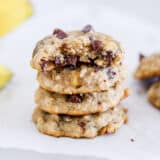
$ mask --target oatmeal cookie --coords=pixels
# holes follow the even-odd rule
[[[113,66],[121,63],[122,60],[124,55],[124,51],[120,44],[109,36],[101,33],[95,32],[91,26],[85,26],[81,31],[77,31],[65,32],[63,30],[59,29],[55,29],[52,35],[46,37],[37,43],[37,44],[33,52],[32,60],[31,61],[31,66],[39,71],[49,72],[56,68],[67,68],[74,69],[82,65],[103,67]]]
[[[47,91],[41,88],[39,88],[36,92],[35,97],[35,101],[36,103],[40,108],[42,110],[52,114],[57,114],[76,115],[74,116],[80,115],[93,114],[91,113],[103,112],[110,108],[111,108],[119,104],[120,100],[121,100],[128,96],[128,89],[124,89],[123,85],[119,84],[116,88],[112,88],[110,89],[106,92],[97,92],[85,94],[77,94],[69,95],[59,94]]]
[[[136,70],[135,74],[135,78],[140,79],[146,79],[154,77],[159,77],[160,75],[160,54],[154,54],[152,55],[147,57],[143,56],[141,56],[141,59],[139,65]]]
[[[92,138],[98,135],[100,135],[110,133],[114,133],[121,125],[127,121],[127,118],[126,109],[122,109],[118,107],[114,108],[116,109],[110,109],[105,112],[91,115],[80,116],[78,117],[68,116],[64,115],[50,114],[41,110],[38,108],[34,111],[33,116],[33,120],[37,127],[40,132],[53,136],[60,137],[66,137],[81,138],[83,137],[88,138]]]
[[[57,73],[56,69],[49,73],[39,72],[37,78],[41,87],[52,92],[54,92],[64,94],[74,94],[85,93],[96,92],[105,91],[109,89],[110,87],[115,86],[120,82],[125,79],[125,68],[123,67],[109,67],[101,69],[96,70],[92,67],[81,66],[81,67],[75,70],[73,70],[65,69]]]

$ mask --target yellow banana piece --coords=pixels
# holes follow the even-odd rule
[[[10,71],[11,70],[6,67],[0,64],[0,88],[3,88],[6,84],[12,77],[12,72]]]
[[[8,32],[11,31],[18,25],[28,17],[32,15],[32,9],[31,5],[28,0],[0,0],[0,36],[2,36]]]

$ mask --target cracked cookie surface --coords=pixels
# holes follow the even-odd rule
[[[65,32],[59,29],[58,29],[53,32],[53,35],[46,37],[37,43],[37,44],[34,50],[31,62],[31,66],[39,71],[43,71],[47,72],[51,71],[56,68],[72,68],[70,69],[76,68],[83,64],[91,66],[95,66],[104,67],[119,65],[120,64],[122,60],[124,55],[124,51],[120,44],[109,36],[101,33],[95,32],[92,30],[87,30],[87,32],[84,32],[84,30],[80,31]]]

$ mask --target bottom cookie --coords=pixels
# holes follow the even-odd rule
[[[159,81],[155,83],[151,85],[151,86],[148,91],[148,100],[151,101],[149,102],[155,106],[155,107],[160,109],[160,81]]]
[[[58,137],[63,137],[84,138],[92,138],[98,136],[96,135],[101,135],[109,133],[114,133],[122,124],[127,122],[127,116],[126,109],[118,107],[117,107],[113,109],[109,109],[106,111],[102,113],[100,113],[89,115],[75,117],[71,116],[63,115],[50,114],[41,110],[37,107],[34,112],[33,115],[33,120],[37,127],[39,131],[45,134],[46,134]]]

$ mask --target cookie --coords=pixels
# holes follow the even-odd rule
[[[91,115],[88,115],[76,117],[63,115],[49,114],[37,108],[36,109],[33,114],[33,120],[37,127],[40,132],[53,136],[60,137],[66,137],[81,138],[83,137],[88,138],[92,138],[98,135],[101,135],[107,133],[114,133],[121,125],[127,121],[127,117],[126,110],[118,107],[114,108],[116,109],[110,109],[105,112]]]
[[[143,56],[141,56],[141,59],[139,65],[136,70],[135,74],[135,78],[140,79],[146,79],[154,77],[159,77],[160,75],[160,54],[154,54],[152,55],[147,57]]]
[[[148,99],[150,102],[152,104],[156,107],[160,109],[160,81],[157,82],[151,85],[149,89],[147,95],[148,93]]]
[[[100,69],[96,70],[92,67],[81,66],[81,67],[75,70],[63,69],[62,71],[58,72],[55,70],[49,73],[39,72],[37,78],[41,87],[52,92],[54,92],[64,94],[74,94],[85,93],[96,92],[105,91],[109,89],[110,87],[115,86],[125,78],[125,68],[123,67],[109,67],[102,69]]]
[[[74,116],[80,115],[93,114],[91,113],[103,112],[110,108],[111,108],[119,104],[120,100],[128,96],[128,90],[124,88],[122,84],[119,84],[116,88],[112,88],[110,89],[106,92],[97,92],[85,94],[79,94],[69,95],[59,94],[47,91],[41,88],[39,88],[36,92],[35,97],[35,101],[36,103],[42,110],[52,114],[59,114],[76,115]]]
[[[104,67],[113,66],[121,63],[122,60],[124,55],[124,51],[120,44],[109,36],[104,34],[93,31],[91,25],[89,30],[87,25],[86,27],[81,30],[82,31],[77,31],[65,32],[60,29],[55,29],[52,35],[46,37],[37,43],[37,44],[34,50],[31,62],[31,66],[39,71],[43,71],[47,72],[51,71],[56,68],[60,69],[61,68],[66,68],[75,69],[82,65],[97,67]]]

